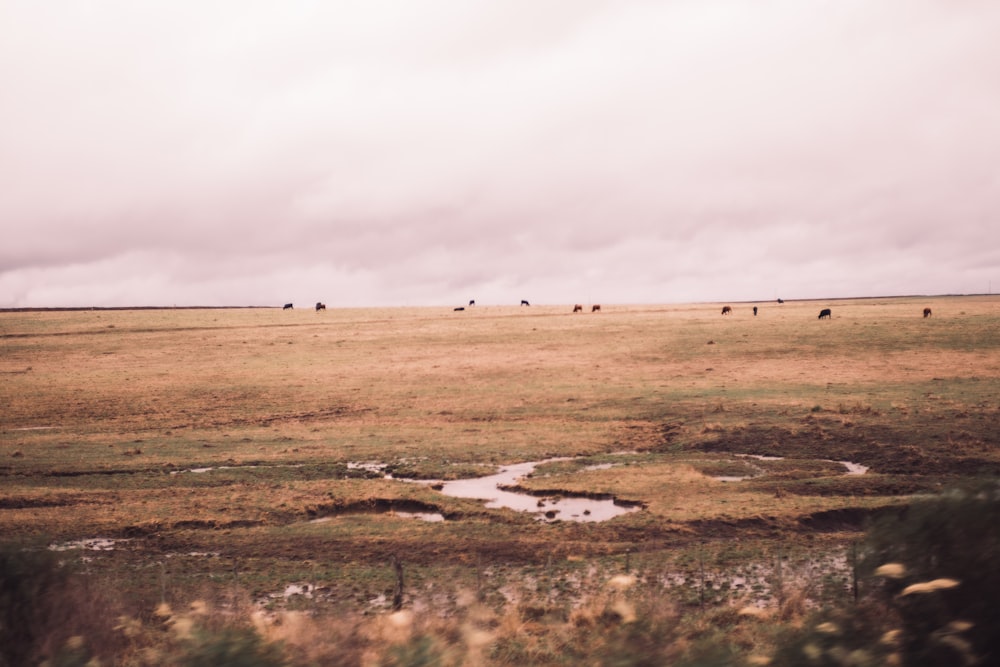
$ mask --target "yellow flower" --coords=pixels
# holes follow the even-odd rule
[[[740,609],[737,613],[741,616],[749,616],[759,618],[766,616],[767,612],[763,609],[755,606],[749,605],[751,606],[746,606]]]
[[[142,624],[141,620],[122,615],[118,617],[119,624],[113,627],[115,630],[119,630],[127,637],[136,637],[142,630]]]
[[[906,575],[906,569],[904,565],[899,563],[888,563],[890,564],[885,564],[876,569],[874,573],[877,576],[881,576],[894,579],[899,579]]]
[[[808,644],[802,647],[803,652],[809,660],[815,661],[819,659],[822,655],[822,651],[819,647],[814,644]]]
[[[887,645],[892,645],[896,644],[899,638],[902,633],[900,629],[894,629],[884,633],[880,639],[880,643]]]
[[[941,578],[930,581],[914,584],[906,587],[899,596],[904,596],[912,594],[918,594],[935,592],[939,590],[943,590],[953,588],[961,584],[957,580],[945,578]]]
[[[611,578],[608,583],[609,587],[619,590],[625,590],[636,584],[636,577],[632,575],[625,575],[619,574]]]
[[[176,617],[171,620],[171,628],[175,634],[176,638],[181,640],[188,639],[192,636],[192,632],[194,627],[194,620],[185,616]]]
[[[816,626],[816,630],[824,634],[838,634],[840,630],[838,626],[831,622],[825,622]]]
[[[946,626],[946,630],[950,632],[963,632],[968,630],[972,628],[974,624],[970,622],[961,620],[953,621]]]

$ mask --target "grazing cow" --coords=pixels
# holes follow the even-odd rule
[[[292,303],[288,303],[283,306],[283,310],[293,309],[293,305]]]
[[[932,315],[932,311],[931,308],[927,307],[923,309],[923,317],[926,318]]]
[[[582,312],[583,308],[583,306],[579,304],[575,304],[573,308],[573,313],[580,312]]]
[[[596,304],[592,306],[592,312],[598,312],[601,310],[601,306],[598,304]]]
[[[530,303],[526,300],[521,300],[520,306],[530,306]]]
[[[778,304],[783,304],[784,302],[784,300],[780,298],[778,298],[777,301]]]
[[[756,306],[753,307],[753,312],[754,316],[756,316],[758,312],[758,307]]]
[[[828,308],[826,308],[821,310],[819,314],[818,319],[824,319],[822,318],[832,319],[831,310]]]
[[[466,309],[463,307],[456,307],[455,306],[454,311],[458,312],[459,311],[463,311]]]
[[[317,312],[321,310],[325,310],[326,309],[326,305],[321,302],[317,302],[315,308]]]
[[[731,314],[732,310],[730,306],[729,307],[728,305],[723,307],[721,313],[722,315],[726,315]]]
[[[475,306],[475,300],[470,300],[468,305],[471,306],[469,307]]]

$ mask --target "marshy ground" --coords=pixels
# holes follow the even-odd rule
[[[395,583],[391,555],[406,566],[406,604],[445,607],[468,587],[499,603],[523,589],[567,605],[591,583],[626,569],[676,589],[679,600],[693,604],[736,596],[751,600],[772,596],[775,571],[846,591],[850,548],[869,518],[954,483],[1000,473],[1000,298],[984,296],[738,304],[723,318],[718,304],[604,307],[600,313],[572,313],[572,306],[361,309],[198,309],[2,312],[0,318],[0,530],[6,538],[53,546],[100,538],[111,542],[81,544],[65,552],[139,604],[236,590],[271,605],[306,604],[370,610],[384,608]],[[549,459],[516,485],[545,503],[572,496],[612,498],[641,508],[606,521],[577,522],[555,513],[547,520],[399,479],[453,480],[492,474],[502,466]],[[423,521],[404,512],[435,513],[443,521]],[[820,307],[832,307],[833,319],[816,320]],[[843,461],[864,467],[852,475]]]

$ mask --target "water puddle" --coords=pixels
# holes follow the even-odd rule
[[[47,548],[51,551],[65,551],[77,549],[93,551],[110,551],[116,549],[116,544],[127,540],[114,539],[108,538],[90,538],[60,543],[53,543]]]
[[[845,475],[865,475],[871,468],[861,464],[848,461],[837,461],[829,459],[820,459],[823,461],[831,463],[837,463],[844,466],[845,470]],[[738,476],[712,476],[713,479],[724,482],[737,482],[753,478],[768,473],[762,468],[750,464],[754,470],[754,474]],[[732,454],[736,457],[753,459],[761,461],[777,461],[784,460],[786,457],[746,454]]]
[[[867,473],[870,468],[866,466],[856,463],[845,461],[837,461],[847,469],[846,475],[862,475]]]
[[[384,473],[387,466],[386,464],[375,462],[347,462],[347,468],[351,470],[364,470],[373,473]],[[386,478],[391,478],[391,475],[385,474]]]
[[[564,520],[583,522],[600,522],[638,510],[639,506],[622,504],[611,498],[598,498],[576,497],[565,495],[540,497],[527,492],[510,489],[522,478],[531,474],[538,465],[548,462],[569,459],[550,459],[545,461],[521,463],[503,467],[498,473],[486,477],[440,482],[440,493],[453,497],[486,500],[486,508],[506,508],[538,515],[538,519],[544,521]]]

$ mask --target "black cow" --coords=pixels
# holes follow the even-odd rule
[[[475,300],[470,300],[468,305],[471,306],[469,307],[475,306]]]
[[[777,301],[778,304],[783,304],[784,302],[784,300],[780,298],[778,298]]]
[[[730,306],[727,305],[722,308],[721,315],[726,315],[731,314],[732,310]]]
[[[753,307],[753,312],[754,316],[756,316],[758,312],[758,307],[756,306]]]
[[[315,308],[317,312],[321,310],[325,310],[326,309],[326,305],[320,302],[317,302]]]
[[[826,308],[821,310],[819,314],[818,319],[824,319],[822,318],[832,319],[831,309]]]
[[[520,306],[530,306],[530,303],[526,300],[521,300]]]
[[[927,307],[923,309],[923,317],[926,318],[932,315],[932,311],[931,308]]]
[[[293,305],[292,303],[288,303],[283,306],[283,310],[293,309]]]

